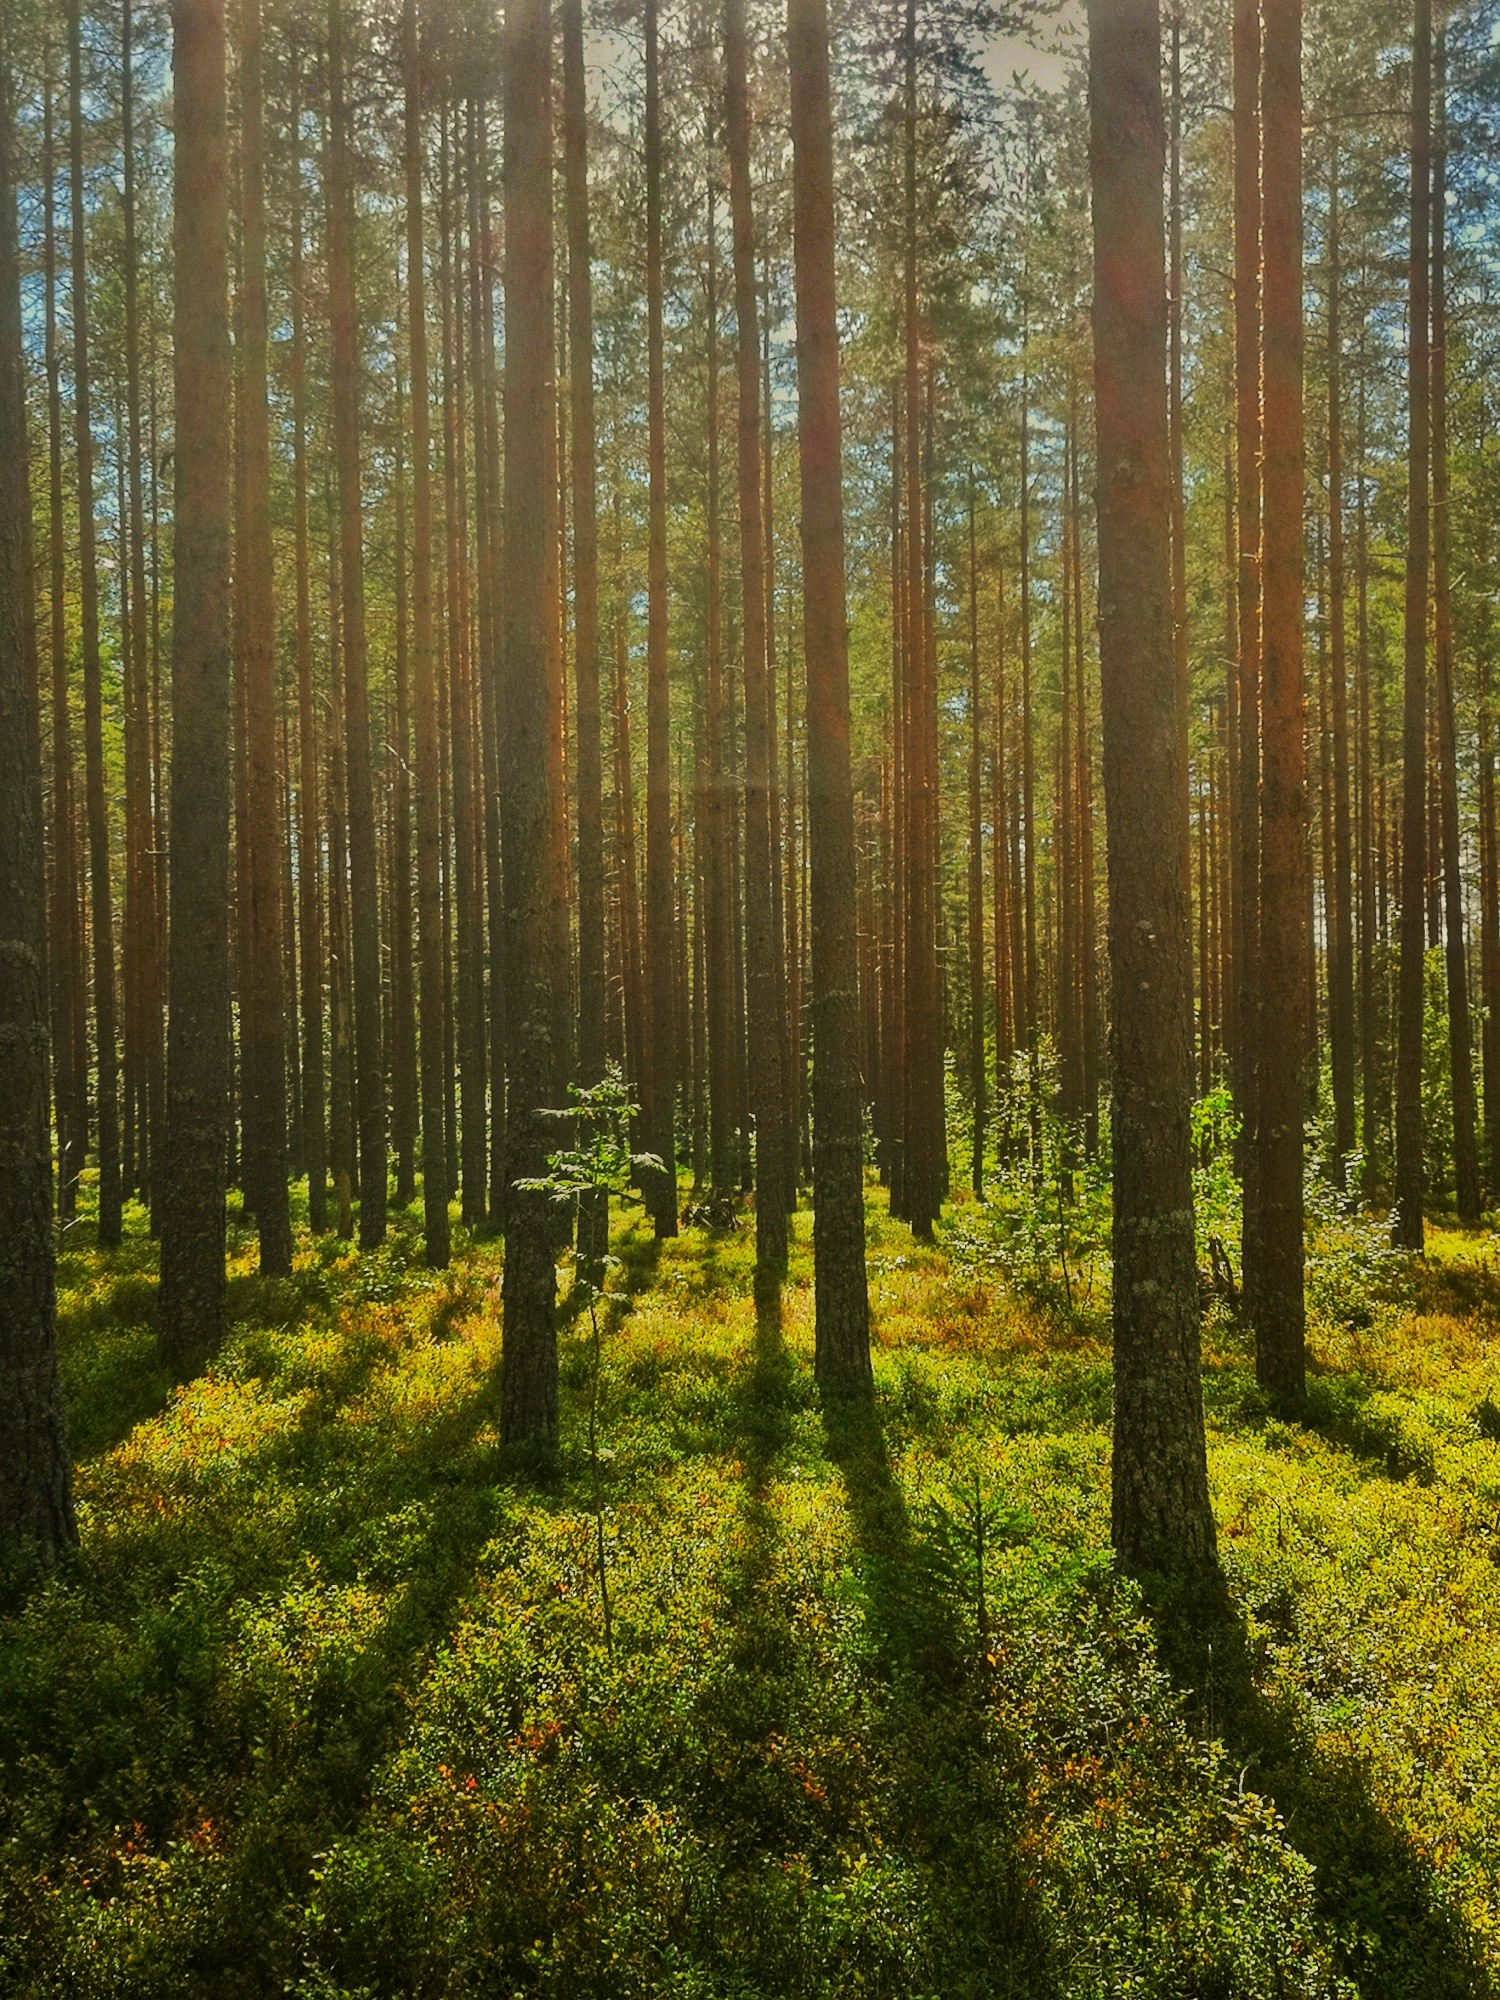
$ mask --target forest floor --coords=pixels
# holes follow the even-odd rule
[[[758,1316],[750,1294],[752,1225],[655,1244],[623,1224],[600,1334],[596,1462],[588,1445],[595,1348],[586,1312],[563,1326],[563,1434],[555,1466],[508,1474],[497,1445],[497,1247],[461,1241],[450,1272],[426,1273],[411,1217],[377,1256],[306,1237],[290,1282],[258,1280],[249,1236],[234,1236],[231,1339],[211,1373],[174,1391],[154,1358],[152,1252],[137,1213],[124,1250],[103,1258],[76,1227],[61,1258],[63,1367],[83,1539],[77,1559],[54,1578],[10,1577],[0,1613],[0,1991],[34,1995],[928,1996],[1460,1995],[1500,1991],[1500,1277],[1492,1238],[1435,1231],[1427,1264],[1379,1270],[1339,1242],[1313,1267],[1315,1381],[1306,1423],[1276,1421],[1257,1392],[1244,1335],[1221,1306],[1204,1328],[1211,1473],[1230,1601],[1193,1617],[1114,1578],[1107,1558],[1109,1363],[1103,1308],[1021,1295],[915,1243],[870,1193],[870,1262],[878,1397],[873,1411],[821,1403],[812,1379],[809,1217],[800,1214],[783,1310]]]

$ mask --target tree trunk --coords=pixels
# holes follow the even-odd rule
[[[941,1204],[946,1162],[936,1153],[941,1130],[942,1042],[937,940],[938,857],[937,852],[937,695],[933,661],[927,641],[929,562],[921,425],[923,407],[921,333],[918,272],[916,0],[907,0],[905,17],[903,107],[903,301],[905,452],[905,555],[903,652],[906,688],[907,750],[903,786],[908,830],[905,850],[906,932],[904,943],[906,1049],[901,1211],[917,1235],[930,1239]]]
[[[826,0],[788,0],[795,249],[809,813],[810,817],[814,1131],[815,1368],[820,1382],[837,1389],[867,1394],[873,1385],[864,1248],[862,1108],[858,1058],[856,883],[845,593],[832,123]]]
[[[986,992],[982,767],[981,686],[978,608],[978,571],[976,505],[971,467],[968,517],[969,726],[968,865],[969,1051],[972,1116],[971,1181],[976,1199],[984,1199],[984,1177],[986,1102]]]
[[[995,987],[995,1025],[997,1112],[1003,1122],[1011,1056],[1015,1047],[1015,969],[1011,946],[1012,915],[1007,831],[1011,807],[1007,753],[1007,700],[1004,571],[996,577],[996,677],[992,755],[992,807],[991,820]],[[1004,1123],[997,1133],[997,1148],[1005,1145]]]
[[[263,157],[261,0],[239,0],[237,68],[240,97],[241,291],[238,328],[236,404],[241,472],[235,542],[235,631],[245,715],[247,906],[240,914],[246,955],[240,996],[247,1187],[255,1207],[261,1272],[272,1277],[290,1274],[292,1249],[288,1188],[279,802],[277,792],[275,669],[275,610],[270,489],[270,441],[267,396],[267,318]]]
[[[1033,663],[1032,630],[1031,544],[1030,383],[1023,373],[1020,424],[1020,556],[1018,581],[1020,602],[1021,674],[1018,757],[1021,783],[1019,787],[1022,951],[1018,1034],[1022,1046],[1033,1051],[1039,1030],[1036,917],[1034,741],[1032,697]]]
[[[662,233],[662,153],[657,0],[645,0],[646,100],[645,104],[646,268],[648,335],[648,438],[647,825],[647,958],[649,994],[649,1055],[644,1107],[651,1145],[661,1162],[661,1171],[651,1177],[650,1196],[657,1238],[676,1235],[675,1115],[677,1048],[670,746],[670,691],[667,640],[666,503]]]
[[[489,966],[484,967],[482,943],[475,952],[475,1004],[483,1067],[489,1082],[489,1109],[486,1222],[503,1229],[505,1141],[504,1097],[503,908],[497,775],[499,750],[498,669],[502,553],[498,402],[493,343],[493,274],[491,266],[486,102],[471,96],[468,113],[470,352],[474,422],[474,478],[477,569],[478,649],[471,648],[471,710],[476,701],[473,816],[476,854],[483,849],[483,896],[475,869],[476,939],[481,921],[490,941]]]
[[[361,1248],[379,1247],[386,1234],[387,1188],[385,1084],[382,1051],[378,870],[375,831],[364,594],[357,312],[353,266],[354,191],[349,108],[345,95],[344,0],[331,0],[329,15],[330,164],[328,192],[328,271],[331,344],[331,393],[340,521],[344,690],[346,716],[355,1061]]]
[[[103,709],[94,487],[87,242],[85,217],[81,15],[80,0],[69,0],[70,185],[75,449],[77,469],[81,643],[85,710],[85,797],[90,887],[89,897],[96,1043],[96,1111],[98,1182],[97,1241],[103,1249],[119,1245],[122,1229],[122,1186],[119,1129],[115,975],[110,850],[103,733]]]
[[[545,1116],[555,1084],[555,1003],[552,952],[547,598],[554,574],[545,497],[536,474],[547,462],[547,431],[552,427],[553,284],[549,67],[551,30],[548,0],[508,0],[505,21],[508,60],[505,75],[505,480],[507,563],[502,661],[501,830],[505,906],[508,1137],[501,1388],[503,1441],[512,1446],[542,1441],[556,1430],[558,1398],[554,1260],[555,1222],[547,1195],[518,1185],[545,1172],[546,1156],[556,1148],[555,1129]]]
[[[1112,1534],[1117,1560],[1130,1569],[1202,1574],[1216,1566],[1215,1530],[1208,1498],[1200,1377],[1190,1138],[1192,1080],[1191,941],[1181,864],[1181,800],[1170,594],[1170,481],[1166,387],[1167,312],[1161,199],[1164,159],[1160,34],[1156,0],[1090,0],[1090,155],[1095,279],[1093,313],[1098,464],[1099,616],[1113,997],[1114,1367]]]
[[[308,1185],[308,1223],[314,1235],[326,1230],[327,1141],[320,821],[316,717],[314,700],[307,472],[307,424],[304,254],[300,130],[300,73],[294,71],[292,102],[290,297],[292,332],[290,366],[293,433],[295,616],[299,766],[298,793],[298,923],[301,969],[301,1126]]]
[[[569,276],[569,373],[572,453],[574,660],[576,695],[578,934],[578,1066],[580,1082],[587,1087],[601,1080],[606,1064],[605,893],[594,364],[587,140],[587,104],[582,0],[563,0],[564,115]],[[588,1211],[580,1237],[580,1253],[591,1260],[597,1281],[607,1247],[608,1203],[596,1201]]]
[[[456,136],[452,138],[445,109],[441,142],[442,289],[447,620],[447,730],[451,777],[451,848],[456,947],[452,1000],[457,1066],[461,1215],[466,1228],[478,1228],[486,1214],[485,1075],[483,1021],[483,888],[476,799],[476,734],[472,676],[473,635],[470,616],[469,525],[464,363],[464,318],[459,299],[459,185]]]
[[[1262,72],[1263,482],[1260,911],[1259,1082],[1253,1138],[1260,1205],[1256,1277],[1251,1300],[1258,1377],[1264,1387],[1295,1404],[1304,1392],[1303,1114],[1307,1051],[1308,939],[1307,805],[1304,738],[1303,355],[1301,168],[1301,0],[1264,0],[1264,43]]]
[[[1364,335],[1362,329],[1357,417],[1358,480],[1356,502],[1356,676],[1358,719],[1360,816],[1358,842],[1360,1083],[1361,1101],[1362,1195],[1370,1202],[1383,1183],[1385,1134],[1384,1073],[1375,955],[1379,920],[1378,860],[1380,841],[1373,748],[1369,630],[1369,550],[1367,480],[1367,378]]]
[[[1330,614],[1328,624],[1332,702],[1334,812],[1331,904],[1328,941],[1330,1065],[1334,1106],[1335,1183],[1342,1189],[1346,1182],[1346,1162],[1356,1145],[1354,932],[1351,874],[1350,759],[1345,602],[1345,568],[1342,339],[1340,150],[1335,132],[1330,171],[1328,226],[1329,286],[1327,332],[1329,543],[1328,581]]]
[[[123,0],[121,48],[122,102],[122,206],[126,372],[129,557],[128,582],[121,577],[122,603],[128,587],[127,728],[127,802],[126,931],[131,940],[133,964],[127,1004],[133,1015],[129,1032],[140,1115],[139,1153],[146,1163],[136,1176],[143,1196],[151,1201],[162,1137],[161,967],[157,951],[158,923],[151,749],[145,508],[142,472],[141,374],[134,114],[134,28],[132,0]]]
[[[1182,859],[1185,892],[1191,912],[1190,787],[1189,716],[1190,696],[1183,408],[1183,313],[1182,86],[1181,65],[1182,7],[1174,6],[1171,11],[1169,169],[1169,447],[1171,463],[1171,498],[1173,654],[1180,752]]]
[[[332,524],[328,554],[329,699],[325,735],[327,762],[327,804],[330,1104],[329,1157],[338,1208],[337,1233],[347,1240],[353,1233],[352,1189],[356,1166],[349,892],[348,822],[339,540],[335,509],[325,487],[325,516]]]
[[[8,747],[0,760],[0,1218],[0,1545],[9,1553],[30,1551],[49,1561],[76,1538],[57,1361],[55,1270],[49,1118],[46,878],[31,542],[32,530],[16,208],[15,146],[8,39],[0,27],[0,740]]]
[[[760,325],[756,287],[745,0],[726,0],[724,27],[727,77],[726,115],[732,225],[738,374],[738,488],[745,717],[745,943],[751,1112],[756,1134],[756,1280],[759,1297],[774,1293],[785,1273],[787,1256],[785,1129],[786,1109],[782,1062],[784,1003],[775,921],[776,849],[772,815],[774,684],[768,667],[767,570],[763,498]]]
[[[716,189],[710,172],[706,220],[706,480],[705,484],[706,638],[705,760],[701,838],[704,940],[711,1181],[715,1198],[731,1201],[736,1179],[734,1136],[734,991],[730,879],[730,785],[727,754],[728,709],[723,641],[719,453],[720,387]]]
[[[442,815],[438,688],[432,588],[432,514],[423,186],[421,64],[416,0],[404,0],[403,19],[405,75],[405,180],[413,486],[413,553],[412,588],[417,760],[417,910],[419,951],[420,1071],[424,1246],[428,1267],[445,1268],[450,1254],[444,1124],[444,969],[447,947],[441,888]]]
[[[65,1225],[75,1219],[78,1183],[87,1147],[85,1002],[81,947],[74,762],[66,633],[66,562],[62,460],[61,360],[57,316],[57,274],[52,80],[49,73],[43,92],[43,163],[45,331],[49,456],[49,585],[51,686],[53,867],[49,961],[59,1180],[59,1218]]]
[[[1261,243],[1260,20],[1258,0],[1236,0],[1233,11],[1235,472],[1238,513],[1236,612],[1238,629],[1236,794],[1233,802],[1235,1015],[1236,1039],[1231,1075],[1241,1130],[1239,1154],[1242,1178],[1242,1257],[1247,1304],[1251,1305],[1259,1268],[1260,1206],[1257,1153],[1252,1141],[1256,1123],[1260,973],[1261,572],[1261,353],[1260,308]]]
[[[1461,1224],[1472,1228],[1480,1222],[1481,1204],[1460,842],[1454,679],[1454,640],[1450,569],[1450,516],[1447,423],[1445,257],[1446,217],[1446,33],[1440,28],[1436,40],[1434,83],[1438,133],[1433,163],[1431,341],[1432,454],[1432,536],[1436,689],[1439,744],[1440,834],[1445,916],[1445,958],[1450,1046],[1457,1215]]]
[[[389,815],[390,1009],[390,1048],[392,1149],[396,1156],[396,1205],[405,1210],[415,1198],[415,1152],[417,1127],[416,1028],[413,970],[413,922],[411,792],[411,685],[409,629],[405,399],[400,356],[396,358],[393,457],[394,511],[394,691],[393,736],[386,759]]]
[[[1497,820],[1490,640],[1493,618],[1487,602],[1481,609],[1481,638],[1476,650],[1478,665],[1477,711],[1478,728],[1481,966],[1483,1102],[1485,1139],[1486,1190],[1493,1201],[1500,1178],[1500,854],[1496,854],[1500,835]],[[1478,553],[1480,574],[1488,574],[1489,528],[1483,523]]]
[[[613,747],[616,833],[621,913],[622,1003],[628,1076],[644,1099],[643,1081],[648,1060],[642,973],[640,909],[634,782],[628,679],[628,601],[623,571],[619,509],[620,480],[616,466],[615,544],[616,600],[614,627],[614,734]]]
[[[230,455],[226,421],[230,403],[225,37],[223,0],[177,0],[173,16],[175,523],[169,893],[167,1104],[158,1336],[163,1359],[180,1378],[193,1372],[222,1341],[226,1320],[225,1227],[229,1070],[229,931]]]
[[[1394,1208],[1391,1233],[1395,1247],[1421,1252],[1424,1245],[1424,1149],[1422,1083],[1426,945],[1424,895],[1427,866],[1427,626],[1429,567],[1430,355],[1429,242],[1430,238],[1431,0],[1416,0],[1412,51],[1410,243],[1408,281],[1408,513],[1404,633],[1402,799],[1400,867],[1400,939]]]

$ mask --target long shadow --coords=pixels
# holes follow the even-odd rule
[[[828,1451],[842,1477],[861,1564],[867,1614],[886,1688],[880,1731],[903,1804],[887,1835],[920,1869],[935,1907],[965,1914],[936,1940],[924,1984],[936,1992],[1050,1999],[1059,1992],[1059,1923],[1046,1908],[1032,1868],[1019,1848],[1013,1780],[993,1727],[988,1666],[970,1644],[937,1575],[919,1522],[913,1520],[894,1470],[879,1408],[873,1399],[825,1394],[821,1408]]]
[[[205,1928],[192,1990],[224,1994],[280,1991],[289,1974],[294,1913],[305,1903],[318,1857],[369,1809],[372,1775],[399,1742],[409,1716],[409,1692],[453,1629],[473,1586],[481,1550],[496,1532],[503,1512],[495,1448],[479,1440],[498,1414],[495,1378],[485,1371],[424,1420],[413,1424],[400,1402],[330,1428],[382,1363],[373,1346],[358,1369],[320,1387],[317,1423],[278,1437],[263,1457],[275,1460],[284,1511],[273,1551],[258,1549],[250,1526],[243,1546],[223,1547],[220,1522],[204,1518],[149,1527],[124,1562],[100,1568],[86,1558],[77,1574],[86,1622],[109,1619],[133,1634],[129,1684],[162,1738],[153,1782],[133,1796],[131,1810],[154,1845],[175,1837],[183,1787],[229,1801],[216,1895],[223,1916]],[[314,1565],[322,1587],[367,1583],[385,1595],[378,1623],[354,1647],[332,1649],[327,1667],[298,1690],[293,1714],[284,1688],[232,1672],[241,1601],[248,1590],[276,1618],[309,1563]],[[81,1807],[96,1793],[114,1796],[118,1691],[105,1691],[55,1747],[33,1739],[34,1753],[70,1773],[79,1817],[57,1829],[60,1852],[89,1838]],[[236,1479],[252,1514],[262,1488],[258,1459],[246,1458]],[[91,1727],[102,1763],[72,1744],[72,1731]],[[325,1616],[315,1602],[308,1615],[315,1645]]]
[[[493,1469],[463,1459],[479,1425],[498,1413],[494,1381],[488,1377],[421,1437],[415,1449],[402,1451],[391,1438],[380,1499],[392,1511],[405,1499],[436,1500],[427,1530],[402,1557],[403,1582],[395,1589],[382,1624],[328,1687],[305,1701],[290,1739],[271,1738],[266,1749],[274,1760],[236,1827],[221,1895],[234,1918],[215,1929],[195,1968],[207,1992],[277,1991],[288,1974],[286,1919],[305,1904],[320,1856],[357,1826],[370,1807],[371,1781],[381,1762],[397,1748],[409,1719],[411,1691],[438,1649],[451,1637],[477,1573],[479,1555],[497,1528]],[[309,1481],[300,1513],[317,1512],[317,1479]]]
[[[889,1672],[909,1671],[950,1684],[954,1674],[951,1622],[931,1588],[930,1576],[921,1562],[906,1501],[894,1473],[881,1414],[873,1398],[824,1391],[820,1398],[827,1451],[841,1474],[855,1539],[862,1556],[862,1575],[879,1650]]]
[[[705,1750],[695,1789],[705,1834],[726,1853],[753,1865],[753,1858],[803,1848],[815,1831],[799,1810],[806,1800],[789,1794],[787,1774],[770,1747],[797,1736],[801,1692],[797,1637],[790,1603],[776,1581],[785,1530],[771,1495],[777,1468],[791,1442],[796,1395],[794,1361],[784,1341],[780,1295],[776,1293],[757,1300],[753,1343],[747,1364],[732,1383],[727,1423],[717,1445],[743,1468],[744,1492],[739,1529],[726,1551],[721,1578],[723,1620],[730,1638],[723,1670],[706,1686],[694,1730]]]
[[[757,1297],[751,1367],[737,1401],[752,1506],[765,1512],[767,1492],[774,1467],[790,1440],[793,1361],[784,1339],[782,1302],[779,1290]]]
[[[1194,1591],[1149,1586],[1146,1595],[1162,1663],[1208,1734],[1220,1737],[1248,1787],[1275,1802],[1289,1840],[1313,1866],[1316,1904],[1336,1941],[1342,1971],[1354,1980],[1362,2000],[1493,2000],[1500,1987],[1485,1967],[1482,1946],[1464,1919],[1443,1900],[1434,1871],[1381,1809],[1365,1774],[1352,1761],[1320,1751],[1295,1697],[1272,1698],[1259,1685],[1255,1647],[1221,1580]]]
[[[651,1230],[633,1228],[615,1240],[613,1250],[622,1272],[622,1281],[607,1296],[614,1299],[622,1294],[628,1299],[647,1289],[653,1281],[660,1262],[661,1242]]]

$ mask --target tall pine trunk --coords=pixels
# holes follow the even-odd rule
[[[85,804],[89,862],[89,906],[95,1025],[95,1075],[98,1182],[98,1241],[101,1247],[115,1247],[121,1239],[123,1197],[119,1130],[116,995],[109,826],[104,755],[102,670],[96,536],[87,239],[85,215],[81,0],[69,0],[70,183],[75,455],[77,472],[81,641],[84,686]]]
[[[1410,240],[1408,276],[1408,505],[1403,654],[1402,807],[1400,858],[1400,940],[1395,1135],[1395,1176],[1392,1236],[1395,1247],[1421,1252],[1424,1242],[1424,1147],[1422,1081],[1425,990],[1427,835],[1427,624],[1430,557],[1429,484],[1430,440],[1430,286],[1431,0],[1416,0],[1412,51]]]
[[[396,1205],[405,1210],[415,1198],[416,1145],[418,1116],[412,876],[410,591],[408,565],[405,392],[399,357],[395,366],[393,465],[394,503],[394,702],[390,719],[393,735],[387,753],[389,832],[390,1024],[391,1140],[396,1159]]]
[[[225,1232],[229,1072],[230,533],[228,242],[224,0],[179,0],[174,12],[174,335],[175,447],[171,806],[170,811],[167,1095],[158,1336],[163,1358],[180,1377],[192,1372],[222,1341],[226,1315]]]
[[[548,0],[508,0],[505,21],[508,59],[505,78],[505,480],[507,563],[502,661],[501,826],[505,911],[508,1131],[501,1391],[503,1441],[512,1446],[542,1441],[556,1429],[558,1394],[554,1266],[556,1227],[548,1196],[518,1183],[543,1175],[556,1130],[545,1116],[556,1082],[551,856],[547,597],[554,574],[546,501],[537,474],[547,462],[547,431],[552,427],[553,284],[549,69],[551,28]]]
[[[49,1560],[76,1538],[57,1361],[55,1268],[49,1116],[46,880],[31,541],[32,530],[16,208],[15,149],[8,37],[0,26],[0,739],[7,747],[0,759],[0,1549],[29,1551]]]
[[[574,654],[577,762],[578,1069],[581,1084],[592,1085],[602,1077],[606,1061],[606,937],[594,364],[594,341],[589,213],[586,81],[582,0],[563,0],[564,107],[568,257],[569,368],[572,455]],[[579,1251],[591,1260],[597,1278],[607,1246],[608,1208],[597,1200],[587,1213]]]
[[[239,0],[237,68],[240,98],[241,285],[237,349],[237,410],[241,472],[235,542],[235,630],[245,714],[248,908],[240,912],[245,951],[240,998],[247,1186],[256,1213],[261,1273],[281,1277],[291,1270],[292,1241],[289,1209],[282,931],[282,865],[277,777],[274,600],[267,388],[267,319],[263,153],[261,0]]]
[[[815,1312],[817,1377],[829,1387],[866,1394],[873,1384],[864,1249],[862,1096],[858,1062],[856,878],[845,594],[832,120],[826,0],[788,0],[802,521],[812,956]]]
[[[1446,201],[1446,33],[1439,29],[1436,42],[1434,83],[1438,137],[1433,161],[1431,343],[1432,459],[1432,530],[1435,693],[1438,711],[1440,826],[1457,1215],[1461,1224],[1472,1227],[1480,1222],[1481,1203],[1460,841],[1454,675],[1454,628],[1451,583],[1451,519],[1447,424]]]
[[[647,337],[648,343],[648,437],[646,897],[646,952],[649,998],[649,1053],[645,1110],[651,1145],[661,1162],[661,1171],[651,1177],[650,1198],[658,1238],[676,1234],[675,1111],[678,1063],[670,751],[670,699],[667,616],[662,166],[658,0],[645,0],[646,85],[645,116]]]
[[[360,445],[358,325],[353,264],[354,190],[350,108],[347,97],[344,0],[331,0],[329,15],[330,168],[328,183],[328,261],[332,410],[340,528],[340,563],[346,741],[360,1245],[376,1248],[385,1238],[387,1203],[386,1113],[382,1039],[378,866],[376,848],[365,610]]]
[[[1090,151],[1095,279],[1093,317],[1098,465],[1099,601],[1113,1010],[1114,1286],[1113,1544],[1120,1563],[1132,1569],[1202,1574],[1216,1564],[1215,1533],[1208,1497],[1200,1377],[1190,1132],[1192,1083],[1191,940],[1181,861],[1183,833],[1170,590],[1170,482],[1166,385],[1167,311],[1162,211],[1164,153],[1160,34],[1156,0],[1090,0]]]
[[[158,952],[157,878],[153,821],[146,524],[142,462],[140,302],[134,97],[134,18],[132,0],[123,0],[121,41],[122,211],[127,430],[125,451],[129,539],[128,579],[121,577],[122,604],[128,602],[128,643],[126,663],[126,934],[131,943],[131,975],[127,989],[127,1042],[139,1115],[137,1184],[149,1202],[157,1173],[162,1131],[161,967]]]
[[[1345,1187],[1347,1159],[1356,1146],[1355,976],[1351,844],[1350,751],[1345,601],[1346,586],[1344,493],[1340,148],[1335,130],[1330,167],[1328,226],[1328,286],[1327,348],[1329,540],[1328,544],[1329,644],[1332,701],[1334,813],[1333,858],[1328,935],[1330,1064],[1334,1109],[1334,1172],[1337,1186]]]
[[[1304,1391],[1303,1127],[1308,1015],[1308,941],[1307,802],[1304,739],[1303,344],[1301,169],[1301,0],[1265,0],[1262,87],[1263,457],[1260,929],[1259,1081],[1253,1135],[1261,1214],[1251,1303],[1260,1383],[1294,1403]]]
[[[313,1234],[323,1233],[327,1220],[327,1145],[322,898],[316,711],[314,694],[307,470],[307,417],[304,253],[300,134],[300,75],[294,70],[291,129],[293,135],[290,222],[291,397],[292,407],[295,604],[295,649],[298,707],[297,892],[300,980],[301,1085],[300,1106],[302,1145],[308,1184],[308,1222]]]
[[[404,0],[405,124],[405,181],[413,487],[413,539],[412,592],[416,727],[417,910],[419,965],[421,1138],[425,1259],[431,1268],[445,1267],[450,1254],[444,1124],[445,1062],[444,1035],[444,971],[447,943],[441,891],[442,806],[436,647],[433,612],[432,511],[425,252],[423,213],[422,81],[417,0]]]
[[[62,446],[61,358],[57,309],[57,266],[52,78],[48,74],[43,93],[44,360],[47,385],[49,481],[49,582],[52,755],[52,894],[49,953],[57,1143],[60,1170],[58,1212],[64,1225],[75,1219],[78,1184],[87,1148],[87,1115],[85,993],[81,946],[77,837],[76,788],[66,630],[66,564]]]
[[[968,514],[968,611],[969,675],[968,862],[969,1053],[972,1118],[971,1181],[976,1198],[983,1199],[986,1107],[986,974],[985,951],[981,693],[976,502],[971,467]]]
[[[738,375],[738,487],[745,720],[745,805],[744,880],[746,996],[750,1094],[756,1149],[756,1273],[759,1295],[774,1292],[784,1274],[787,1257],[785,1134],[786,1109],[782,1062],[784,1004],[775,923],[775,887],[778,877],[771,794],[774,771],[774,683],[768,670],[767,573],[763,492],[760,326],[757,297],[745,0],[726,0],[724,23],[726,64],[726,131],[729,163]]]
[[[1230,1075],[1241,1128],[1242,1250],[1247,1300],[1252,1300],[1259,1259],[1260,1199],[1257,1155],[1252,1140],[1257,1115],[1260,934],[1259,880],[1261,641],[1261,357],[1260,302],[1261,245],[1260,14],[1256,0],[1235,0],[1232,25],[1234,162],[1234,380],[1237,529],[1235,602],[1238,639],[1236,667],[1236,792],[1232,802],[1235,1044]]]

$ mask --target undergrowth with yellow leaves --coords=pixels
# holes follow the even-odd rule
[[[0,1989],[26,1995],[814,1996],[1299,1996],[1486,1994],[1500,1959],[1500,1276],[1485,1240],[1440,1234],[1419,1269],[1371,1257],[1355,1224],[1328,1227],[1313,1266],[1315,1380],[1305,1423],[1271,1416],[1232,1312],[1215,1306],[1204,1326],[1211,1469],[1229,1599],[1206,1615],[1145,1598],[1108,1564],[1108,1344],[1100,1300],[1023,1295],[974,1258],[916,1246],[871,1190],[870,1263],[878,1396],[873,1410],[821,1402],[813,1384],[807,1216],[780,1314],[755,1313],[749,1225],[655,1246],[636,1225],[618,1231],[598,1390],[612,1647],[602,1617],[586,1424],[593,1356],[586,1320],[563,1324],[563,1426],[554,1465],[520,1476],[497,1445],[498,1252],[462,1238],[448,1273],[425,1272],[412,1216],[378,1255],[306,1238],[291,1281],[258,1281],[248,1237],[235,1236],[232,1337],[209,1374],[174,1390],[154,1360],[152,1254],[137,1217],[121,1253],[68,1249],[61,1265],[64,1373],[83,1539],[61,1573],[8,1579],[0,1643]]]

